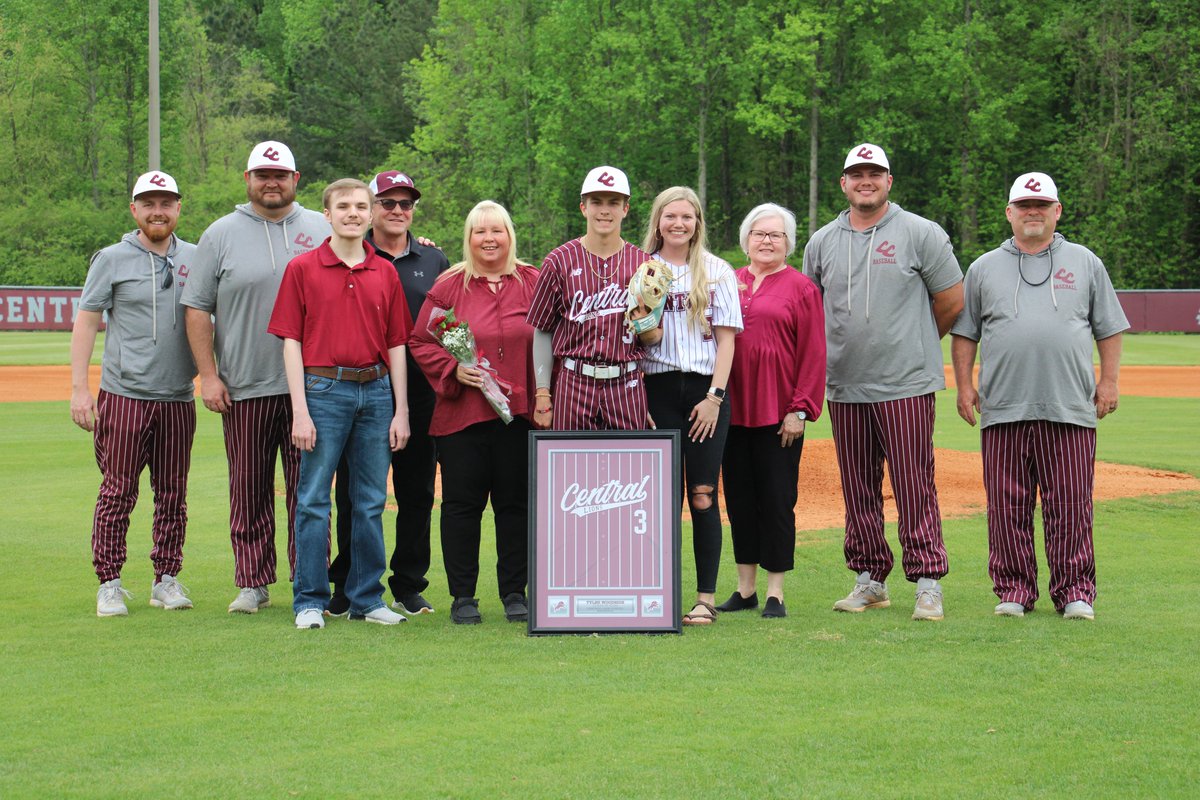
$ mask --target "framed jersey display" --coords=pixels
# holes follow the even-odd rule
[[[530,433],[529,568],[529,634],[646,632],[651,633],[681,632],[680,583],[681,496],[680,435],[678,431],[559,431]]]

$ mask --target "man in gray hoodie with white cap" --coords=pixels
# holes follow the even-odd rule
[[[958,389],[957,411],[972,426],[980,413],[983,474],[987,500],[989,571],[1000,603],[994,608],[998,616],[1023,617],[1039,597],[1033,516],[1035,501],[1041,500],[1051,603],[1065,619],[1093,620],[1096,585],[1092,505],[1097,420],[1116,411],[1122,335],[1129,325],[1102,261],[1086,247],[1068,241],[1055,229],[1063,209],[1054,180],[1043,172],[1021,174],[1011,185],[1006,213],[1014,236],[970,265],[965,282],[965,309],[952,329],[952,356]],[[1097,381],[1092,360],[1093,340],[1099,355],[1100,375]],[[978,391],[971,370],[981,347]]]
[[[138,229],[92,256],[71,338],[71,418],[79,427],[94,434],[95,455],[102,479],[94,512],[92,535],[93,563],[101,584],[97,596],[97,616],[127,616],[126,598],[132,597],[119,577],[127,556],[126,537],[143,469],[149,467],[154,500],[151,559],[154,571],[149,604],[170,610],[192,608],[192,602],[177,577],[182,566],[187,517],[186,489],[196,422],[193,381],[196,371],[188,345],[179,296],[195,254],[195,246],[174,236],[180,212],[180,194],[175,180],[165,172],[152,170],[135,181],[130,209]],[[93,398],[89,382],[89,364],[104,313],[108,313],[99,395]]]
[[[804,273],[822,289],[827,331],[827,398],[846,507],[845,554],[848,568],[858,576],[852,592],[833,606],[837,611],[858,612],[891,605],[885,582],[893,566],[893,555],[884,534],[882,487],[884,461],[888,466],[898,511],[898,531],[905,577],[916,585],[915,620],[943,619],[941,578],[948,570],[935,484],[932,436],[935,411],[934,393],[946,387],[939,339],[946,335],[962,307],[962,273],[946,233],[938,224],[906,211],[888,199],[893,180],[886,154],[879,146],[865,142],[849,150],[840,182],[850,207],[813,236],[804,250]]]
[[[280,341],[266,330],[288,261],[317,247],[331,232],[323,214],[304,208],[294,201],[300,175],[289,147],[277,141],[264,141],[253,147],[244,175],[249,201],[210,225],[198,242],[196,258],[181,300],[187,308],[187,333],[201,380],[201,396],[206,408],[222,415],[230,485],[230,526],[238,594],[228,609],[231,613],[253,613],[270,604],[268,586],[276,581],[274,477],[277,454],[282,457],[288,518],[288,568],[294,569],[294,519],[300,452],[291,442],[292,413]]]

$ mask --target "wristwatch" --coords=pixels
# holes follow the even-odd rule
[[[714,387],[710,387],[707,393],[714,396],[718,399],[723,400],[726,394],[726,390],[722,388]]]
[[[800,421],[803,422],[807,420],[806,412],[802,411],[793,412]]]

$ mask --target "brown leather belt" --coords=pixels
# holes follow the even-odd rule
[[[342,380],[360,383],[372,382],[388,374],[388,368],[381,363],[371,367],[363,368],[330,367],[314,366],[305,367],[306,374],[337,380]]]

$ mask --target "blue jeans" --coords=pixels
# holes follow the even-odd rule
[[[293,608],[297,614],[306,609],[326,610],[330,597],[328,570],[331,495],[333,477],[343,453],[349,465],[349,488],[353,506],[351,537],[351,565],[344,589],[353,614],[365,614],[383,606],[381,580],[386,564],[381,519],[386,499],[388,470],[391,463],[389,428],[394,411],[390,378],[386,376],[367,383],[337,380],[305,374],[305,392],[309,413],[317,432],[314,450],[302,453],[297,494],[296,553]]]

